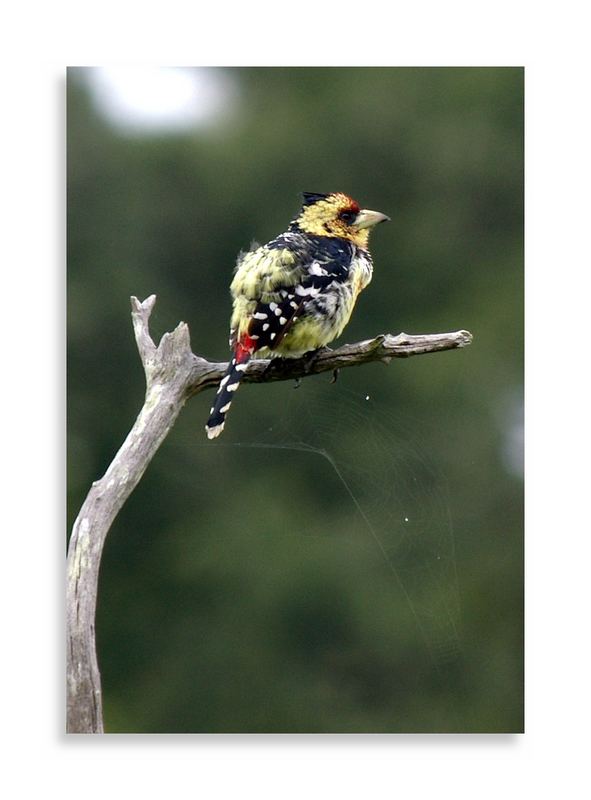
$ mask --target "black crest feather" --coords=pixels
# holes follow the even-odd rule
[[[303,205],[306,206],[312,205],[320,200],[325,200],[328,196],[328,194],[315,193],[309,192],[302,192],[303,200]]]

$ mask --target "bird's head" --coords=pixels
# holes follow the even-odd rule
[[[362,209],[356,201],[342,193],[319,194],[304,192],[303,196],[304,200],[300,214],[293,221],[291,227],[312,235],[333,237],[346,239],[363,248],[367,247],[369,235],[372,228],[379,223],[390,219],[386,215],[380,212]]]

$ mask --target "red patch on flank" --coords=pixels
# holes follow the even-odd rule
[[[239,364],[249,360],[255,350],[256,342],[246,333],[236,345],[235,353],[236,363]]]

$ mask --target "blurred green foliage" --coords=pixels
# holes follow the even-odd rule
[[[468,328],[476,337],[470,349],[344,371],[334,387],[325,376],[306,379],[296,393],[290,384],[242,387],[220,444],[206,442],[203,428],[212,396],[193,398],[112,528],[102,564],[97,630],[107,730],[114,732],[515,732],[523,729],[522,479],[520,469],[523,344],[523,71],[518,68],[242,68],[217,71],[234,88],[226,115],[187,133],[153,134],[116,130],[95,109],[85,69],[71,69],[68,78],[68,512],[70,526],[92,480],[102,475],[140,409],[145,384],[130,324],[129,296],[159,295],[151,326],[155,339],[182,319],[190,324],[194,352],[220,359],[226,357],[230,277],[238,250],[280,233],[298,209],[300,191],[343,191],[393,218],[373,234],[374,280],[361,299],[343,340],[353,341],[383,332],[434,332]]]

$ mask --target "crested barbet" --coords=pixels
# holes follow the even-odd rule
[[[239,254],[235,274],[230,287],[233,301],[230,336],[230,346],[233,356],[220,383],[206,428],[208,439],[216,438],[223,430],[227,413],[252,356],[296,358],[323,348],[339,336],[348,322],[359,294],[371,281],[373,268],[368,246],[369,233],[374,226],[389,219],[384,213],[360,208],[357,202],[343,193],[303,193],[303,208],[285,232],[266,244]]]

